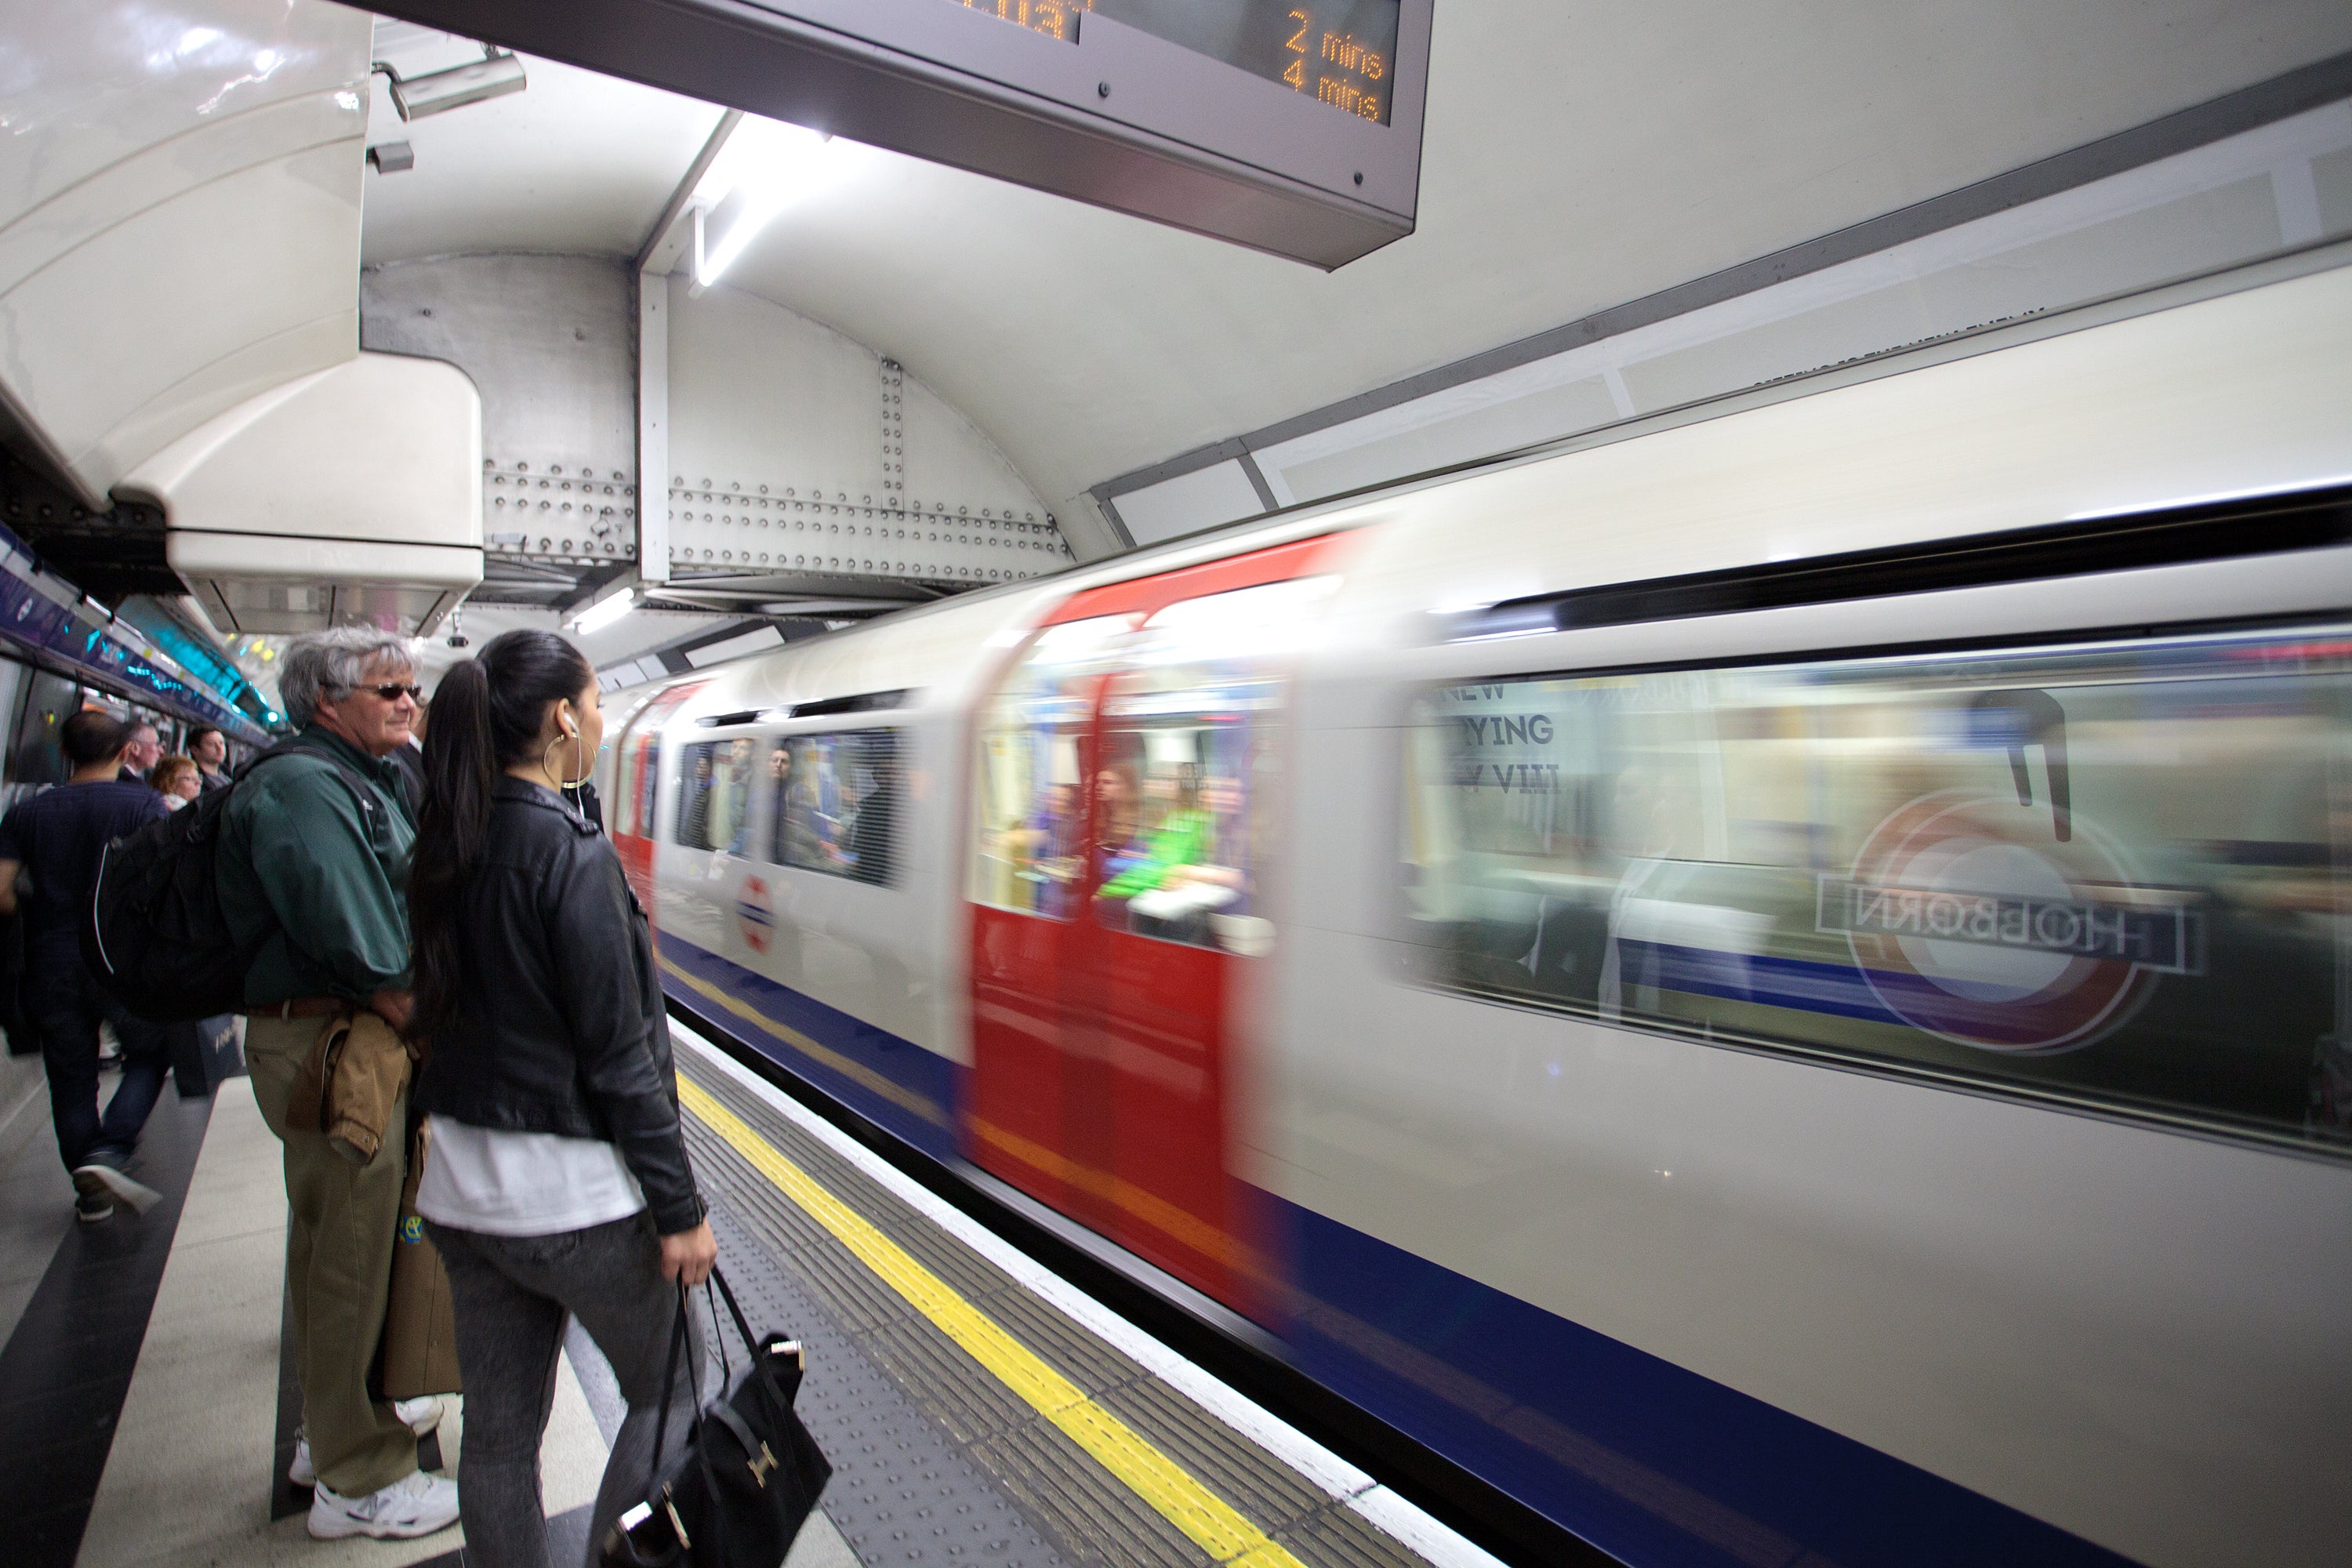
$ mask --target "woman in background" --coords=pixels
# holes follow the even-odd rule
[[[468,1560],[493,1568],[545,1568],[549,1558],[538,1460],[568,1313],[578,1320],[609,1360],[629,1408],[603,1475],[590,1534],[592,1562],[617,1515],[646,1496],[658,1463],[652,1448],[680,1285],[700,1284],[717,1253],[683,1147],[669,1039],[647,926],[609,841],[562,794],[590,773],[604,733],[595,677],[581,653],[551,631],[507,632],[441,679],[423,760],[427,782],[409,886],[419,1034],[429,1053],[417,1092],[432,1132],[416,1204],[449,1273],[467,1405],[458,1489]],[[680,1374],[667,1427],[676,1451],[692,1423],[688,1377]]]
[[[166,808],[176,812],[202,794],[202,781],[197,764],[190,756],[173,754],[162,757],[149,772],[147,783],[162,795]]]

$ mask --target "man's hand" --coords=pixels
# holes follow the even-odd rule
[[[373,994],[367,1005],[396,1031],[404,1034],[414,1016],[414,999],[412,992],[405,990],[383,990]]]
[[[675,1281],[690,1288],[703,1285],[716,1262],[717,1251],[715,1237],[707,1219],[689,1230],[660,1237],[661,1272],[665,1281]]]

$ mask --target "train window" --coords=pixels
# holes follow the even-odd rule
[[[1246,953],[1264,952],[1273,930],[1257,910],[1257,842],[1278,763],[1271,721],[1279,704],[1288,653],[1334,580],[1321,577],[1274,584],[1181,602],[1158,613],[1132,640],[1104,702],[1104,750],[1095,776],[1097,920],[1114,930]]]
[[[658,774],[659,733],[655,730],[631,735],[625,743],[622,766],[624,791],[622,832],[641,837],[650,837],[655,820],[655,798]]]
[[[1409,900],[1430,976],[1444,985],[1633,1025],[1757,1044],[2352,1148],[2352,1040],[2342,1015],[2352,959],[2352,627],[1703,670],[1505,679],[1425,693],[1409,748],[1405,847]]]
[[[623,742],[617,773],[621,791],[617,833],[651,838],[656,832],[656,801],[663,725],[672,713],[703,687],[704,682],[692,682],[657,691],[625,720],[621,728]]]
[[[1086,861],[1081,755],[1092,718],[1096,695],[1112,653],[1131,629],[1137,617],[1117,614],[1048,627],[1033,640],[983,714],[978,742],[971,898],[975,902],[1055,919],[1070,918]]]
[[[769,752],[771,860],[775,863],[883,885],[892,880],[899,797],[898,753],[900,731],[866,730],[836,734],[805,735],[773,739]]]
[[[754,743],[749,737],[679,746],[675,840],[683,847],[746,855],[751,805],[756,785]]]

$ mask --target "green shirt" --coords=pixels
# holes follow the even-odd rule
[[[299,757],[270,763],[239,783],[226,812],[216,872],[225,919],[240,945],[261,944],[245,982],[247,1005],[259,1008],[297,997],[331,995],[362,1001],[377,991],[408,987],[411,963],[404,888],[416,826],[396,763],[370,757],[338,736],[313,724],[297,738],[303,746],[330,753],[371,784],[379,803],[373,827],[362,813],[352,782],[328,760]]]
[[[1128,899],[1138,893],[1158,889],[1170,872],[1179,867],[1202,863],[1207,854],[1210,823],[1207,814],[1198,810],[1178,810],[1152,835],[1142,860],[1101,888],[1100,897]]]

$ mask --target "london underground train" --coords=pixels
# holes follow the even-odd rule
[[[1606,1552],[1633,1563],[2342,1563],[2352,1551],[2352,269],[2336,267],[2003,342],[1995,335],[1898,368],[965,597],[648,688],[616,711],[599,787],[677,1002],[917,1152],[995,1178],[1262,1331],[1305,1375]]]

